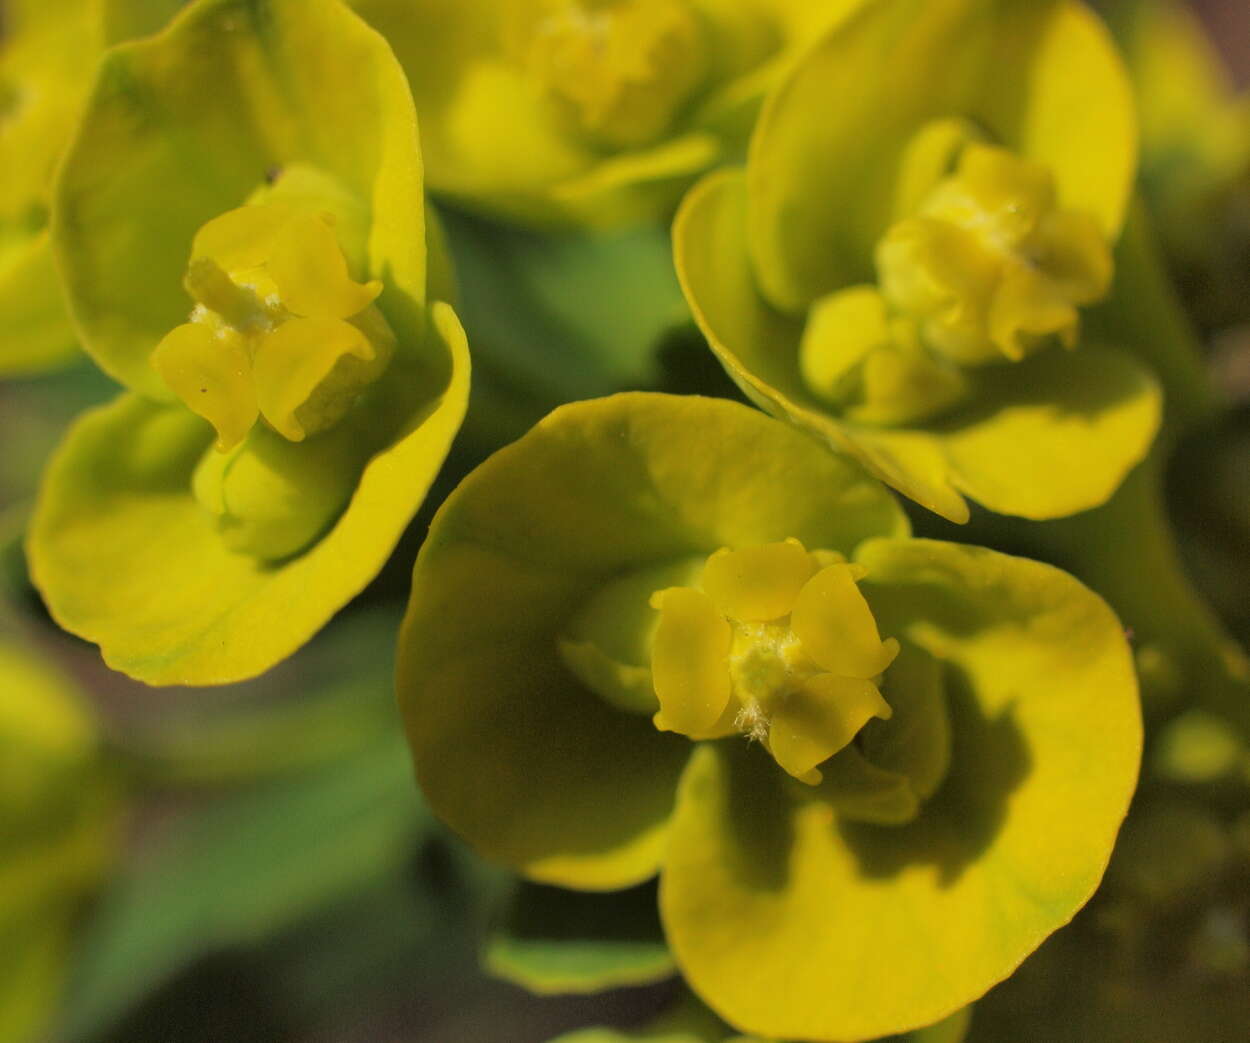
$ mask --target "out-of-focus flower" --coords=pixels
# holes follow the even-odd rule
[[[837,0],[816,4],[785,0],[356,0],[353,5],[392,42],[408,74],[422,119],[430,188],[466,205],[524,221],[556,221],[603,226],[663,216],[694,177],[740,152],[764,93],[816,28],[841,16],[855,0]]]
[[[763,408],[812,432],[909,497],[955,521],[967,520],[966,495],[997,512],[1039,519],[1069,515],[1104,502],[1147,451],[1159,424],[1160,396],[1151,374],[1121,345],[1095,344],[1082,328],[1081,310],[1106,296],[1113,281],[1112,251],[1124,218],[1135,169],[1136,139],[1129,83],[1105,29],[1082,3],[1061,0],[1025,5],[989,0],[885,0],[862,4],[810,49],[771,97],[755,129],[746,170],[712,174],[687,197],[675,228],[676,259],[688,301],[728,374]]]

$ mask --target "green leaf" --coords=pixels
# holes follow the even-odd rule
[[[87,932],[66,1003],[62,1029],[69,1039],[87,1038],[121,1015],[137,1000],[200,956],[235,946],[252,946],[312,915],[329,903],[397,872],[410,857],[429,820],[412,787],[407,756],[397,736],[387,737],[320,769],[240,793],[176,821],[113,881]]]
[[[618,987],[653,983],[674,975],[675,968],[659,923],[654,886],[646,886],[609,894],[587,894],[523,883],[508,901],[501,919],[486,940],[483,956],[484,967],[491,973],[539,994],[593,993]]]
[[[394,730],[396,723],[393,700],[394,634],[398,625],[398,612],[378,609],[343,614],[303,650],[264,679],[241,688],[228,702],[185,700],[153,722],[137,722],[117,740],[118,751],[147,787],[210,787],[255,782],[321,766],[352,753]]]
[[[759,294],[746,245],[747,181],[738,171],[709,175],[687,198],[673,230],[678,272],[695,316],[726,371],[750,398],[767,411],[811,433],[838,452],[852,456],[872,474],[910,498],[956,523],[968,520],[969,512],[964,493],[996,512],[1032,518],[1061,517],[1105,503],[1129,471],[1146,454],[1158,428],[1162,406],[1158,386],[1126,351],[1086,344],[1071,353],[1055,347],[1014,365],[977,370],[969,404],[946,418],[915,428],[872,427],[835,418],[806,388],[797,363],[801,325],[770,307]]]
[[[910,825],[881,827],[845,821],[817,792],[781,779],[761,752],[741,744],[703,745],[683,777],[661,880],[660,911],[671,948],[690,986],[734,1025],[766,1035],[807,1039],[868,1039],[933,1022],[983,995],[1081,907],[1099,884],[1137,779],[1141,732],[1135,676],[1120,625],[1106,605],[1073,578],[1048,566],[981,549],[922,540],[873,540],[855,555],[869,572],[861,586],[884,633],[904,636],[946,664],[954,744],[948,779]]]
[[[674,273],[669,236],[659,225],[647,225],[612,233],[566,232],[539,234],[447,210],[443,217],[462,295],[459,308],[477,361],[532,389],[544,412],[562,402],[643,386],[657,379],[655,352],[663,336],[688,317]]]
[[[640,882],[657,871],[676,780],[691,748],[684,738],[657,732],[648,718],[617,711],[580,684],[560,659],[558,643],[576,612],[609,580],[728,546],[747,546],[794,537],[808,547],[849,552],[868,535],[906,533],[906,522],[889,494],[808,438],[744,406],[719,400],[646,394],[625,394],[561,408],[472,473],[439,509],[414,571],[412,598],[400,638],[398,689],[421,786],[439,815],[488,857],[509,864],[536,881],[606,891]]]

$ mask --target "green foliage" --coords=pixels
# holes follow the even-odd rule
[[[483,963],[488,972],[542,994],[592,993],[623,986],[648,984],[671,976],[676,972],[656,915],[654,888],[647,886],[604,895],[593,895],[522,883],[510,897],[484,946]]]

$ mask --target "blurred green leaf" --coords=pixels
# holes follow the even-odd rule
[[[324,764],[384,739],[398,727],[393,695],[394,636],[400,623],[398,609],[391,607],[344,615],[294,658],[260,680],[236,687],[240,698],[228,704],[199,698],[187,701],[179,710],[131,730],[124,739],[124,752],[149,785],[219,785],[254,781]]]
[[[148,992],[200,956],[230,947],[254,944],[305,919],[329,903],[399,871],[430,822],[412,784],[408,756],[401,737],[392,733],[357,753],[311,772],[244,792],[173,823],[112,885],[85,940],[83,955],[72,981],[62,1028],[67,1039],[90,1038]]]
[[[482,959],[488,972],[539,994],[590,993],[622,986],[654,983],[676,973],[659,923],[654,884],[608,893],[583,893],[523,882],[509,899],[499,922],[487,939]]]
[[[558,403],[652,384],[658,377],[657,347],[667,332],[689,319],[673,268],[668,230],[657,223],[606,234],[536,232],[492,222],[449,209],[441,212],[460,287],[460,313],[474,351],[475,382],[483,372],[501,399],[511,398],[513,408],[530,410],[530,423]]]

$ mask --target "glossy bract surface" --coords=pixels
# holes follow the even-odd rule
[[[54,615],[64,627],[99,643],[110,665],[152,683],[219,683],[254,675],[291,653],[370,580],[386,559],[437,472],[467,405],[468,360],[462,332],[448,305],[427,303],[424,202],[415,113],[402,71],[384,40],[338,2],[201,0],[159,36],[109,53],[58,182],[53,236],[84,346],[96,361],[129,388],[117,401],[83,418],[70,432],[46,475],[29,540],[32,571]],[[296,58],[317,53],[315,66]]]
[[[674,230],[677,264],[688,301],[726,371],[761,407],[812,432],[918,503],[956,521],[967,520],[965,494],[997,512],[1041,519],[1074,513],[1103,503],[1149,447],[1159,423],[1160,392],[1126,346],[1096,343],[1085,333],[1082,312],[1106,297],[1114,282],[1112,250],[1122,225],[1135,167],[1136,139],[1129,84],[1105,30],[1085,5],[1069,0],[1022,5],[994,0],[889,1],[861,4],[822,36],[769,98],[752,137],[746,170],[710,174],[686,199]]]
[[[400,640],[397,684],[420,783],[435,811],[481,851],[535,880],[583,890],[619,890],[660,873],[660,917],[679,968],[700,996],[736,1028],[771,1038],[863,1040],[933,1024],[982,994],[1079,908],[1098,884],[1135,781],[1141,735],[1131,661],[1118,621],[1098,598],[1059,570],[986,550],[908,538],[904,516],[880,486],[791,427],[726,401],[633,393],[564,407],[470,475],[439,511],[415,568],[413,596]]]

